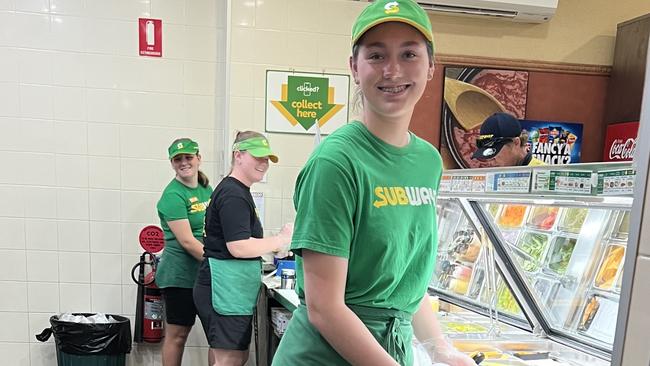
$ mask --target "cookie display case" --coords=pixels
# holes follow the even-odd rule
[[[632,192],[613,192],[597,190],[598,172],[632,168],[624,164],[581,164],[568,167],[547,167],[451,171],[444,174],[438,201],[438,218],[439,242],[436,267],[429,291],[458,311],[441,314],[441,322],[456,345],[464,349],[495,348],[510,361],[525,364],[531,358],[548,359],[549,365],[609,365],[613,347],[632,203]],[[569,180],[573,170],[579,170],[583,182],[585,171],[592,172],[594,185],[590,193],[565,191],[555,191],[543,185],[555,175]],[[460,186],[452,182],[461,181],[484,181],[482,185]],[[501,184],[499,177],[517,177],[517,184]],[[522,191],[523,179],[528,179],[529,191]],[[475,325],[449,327],[446,323]],[[508,192],[516,186],[518,192]]]

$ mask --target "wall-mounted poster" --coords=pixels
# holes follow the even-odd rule
[[[442,116],[441,151],[445,169],[491,167],[491,161],[483,162],[470,158],[476,147],[475,141],[479,133],[480,126],[487,117],[496,112],[508,112],[520,119],[524,119],[526,115],[527,92],[529,75],[527,71],[520,71],[471,67],[446,67],[445,71]]]
[[[318,124],[321,134],[329,134],[348,121],[349,75],[320,73],[294,72],[267,70],[266,77],[266,124],[266,132],[278,132],[308,134],[316,134],[316,122]]]
[[[612,161],[633,161],[637,141],[637,137],[639,126],[639,122],[624,122],[611,124],[607,127],[603,155],[603,161],[607,162]]]
[[[541,160],[550,165],[560,165],[580,162],[581,149],[583,129],[583,125],[578,123],[556,122],[544,121],[521,120],[522,129],[527,131],[529,136],[528,143],[529,150],[535,158]]]

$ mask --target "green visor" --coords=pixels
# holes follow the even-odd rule
[[[277,163],[279,160],[277,156],[271,151],[268,141],[265,137],[261,137],[253,137],[234,143],[232,150],[235,151],[246,151],[253,156],[259,158],[264,157],[268,157],[273,163]]]

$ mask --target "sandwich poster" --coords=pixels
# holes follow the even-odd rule
[[[558,122],[521,120],[522,129],[528,133],[528,144],[529,150],[535,158],[541,160],[550,165],[561,165],[580,162],[580,158],[582,139],[583,125],[578,123]]]
[[[446,67],[445,72],[441,123],[442,121],[440,151],[443,158],[445,169],[466,168],[479,168],[492,166],[494,161],[481,161],[470,158],[476,149],[476,139],[479,134],[481,124],[489,116],[497,112],[507,112],[520,119],[525,119],[529,75],[528,71],[480,68],[475,67]]]

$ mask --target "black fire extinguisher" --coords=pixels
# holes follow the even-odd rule
[[[148,252],[144,252],[140,257],[140,262],[133,267],[131,274],[133,281],[138,285],[135,323],[134,342],[140,343],[142,342],[157,343],[161,341],[164,335],[163,305],[161,291],[155,284],[155,272],[158,259],[155,254]],[[149,265],[152,270],[145,274],[145,266]],[[136,279],[135,273],[139,268],[138,278]]]

